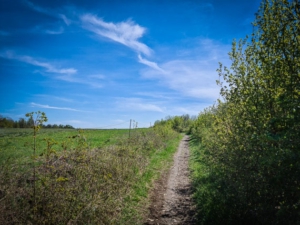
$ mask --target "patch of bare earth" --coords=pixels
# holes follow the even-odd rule
[[[191,196],[192,192],[191,187],[191,183],[189,177],[190,172],[188,168],[189,154],[189,137],[185,136],[181,141],[177,151],[174,156],[174,163],[172,167],[169,171],[163,173],[159,180],[156,181],[154,187],[151,192],[150,196],[151,202],[149,209],[149,214],[145,221],[144,225],[173,225],[177,224],[194,225],[195,221],[194,214],[195,216],[195,208],[193,204]]]

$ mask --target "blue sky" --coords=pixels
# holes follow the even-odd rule
[[[87,1],[71,0],[0,0],[0,92],[1,98],[0,115],[17,120],[28,112],[41,110],[46,113],[51,124],[69,124],[77,128],[121,128],[129,126],[129,120],[133,119],[138,122],[138,127],[147,127],[152,123],[167,116],[187,114],[196,115],[206,107],[212,105],[219,96],[219,89],[214,81],[219,78],[216,71],[219,62],[230,65],[227,53],[230,52],[232,40],[243,38],[252,32],[252,22],[260,4],[259,0],[136,0],[96,0]]]

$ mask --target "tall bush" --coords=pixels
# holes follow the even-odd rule
[[[254,32],[248,42],[247,39],[238,42],[233,41],[232,50],[229,54],[232,64],[230,68],[223,67],[221,63],[217,73],[224,79],[220,82],[222,99],[211,114],[210,121],[211,127],[205,128],[206,132],[198,131],[198,136],[201,140],[200,154],[197,160],[204,166],[195,178],[196,185],[203,185],[196,190],[203,224],[230,224],[234,222],[256,224],[296,224],[300,219],[300,191],[299,187],[300,179],[300,37],[300,2],[295,0],[267,0],[262,2],[254,23]],[[198,130],[202,128],[205,115],[201,114],[197,119],[203,121]]]

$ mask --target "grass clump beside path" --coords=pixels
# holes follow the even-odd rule
[[[45,150],[37,148],[38,155],[33,158],[30,153],[24,155],[19,161],[16,154],[14,160],[5,161],[0,164],[0,224],[139,224],[142,218],[140,214],[143,210],[142,203],[145,203],[148,191],[152,181],[171,158],[176,149],[179,142],[179,134],[166,127],[157,127],[150,129],[138,129],[131,133],[131,137],[125,136],[114,139],[110,137],[101,142],[97,142],[97,135],[93,136],[94,141],[89,142],[90,138],[86,131],[73,138],[66,145],[65,140],[57,141],[49,137],[46,142]],[[33,152],[29,145],[25,151]],[[63,136],[67,133],[61,132],[58,136]],[[33,164],[35,168],[35,176],[33,176]],[[42,129],[39,135],[43,136]],[[7,151],[0,152],[5,155]],[[39,143],[43,139],[37,139]],[[92,145],[98,143],[96,147]]]

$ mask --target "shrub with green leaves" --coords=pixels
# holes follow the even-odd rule
[[[300,220],[300,117],[300,2],[296,0],[267,0],[262,2],[254,23],[254,32],[249,41],[245,39],[238,42],[233,42],[232,51],[229,55],[232,62],[231,68],[227,68],[220,65],[219,71],[222,100],[207,113],[200,114],[193,132],[194,137],[201,141],[194,160],[194,180],[196,187],[196,198],[199,205],[199,214],[203,224],[297,224]],[[210,126],[203,125],[208,117]],[[196,166],[196,162],[201,163],[200,167]]]

